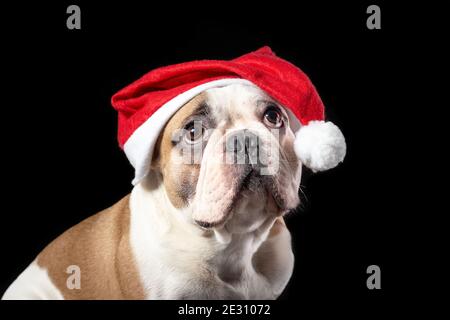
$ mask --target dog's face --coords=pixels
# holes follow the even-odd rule
[[[270,216],[278,216],[299,205],[298,191],[301,174],[301,164],[294,153],[293,144],[295,136],[290,127],[288,111],[255,86],[239,84],[210,89],[197,96],[181,108],[166,125],[156,146],[151,169],[160,171],[168,197],[173,205],[190,215],[189,219],[204,228],[226,226],[229,231],[240,232],[254,230]]]

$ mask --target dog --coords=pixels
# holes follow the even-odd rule
[[[315,172],[333,168],[343,161],[346,151],[345,138],[338,127],[325,119],[323,103],[308,77],[296,66],[280,58],[268,46],[229,61],[215,60],[194,61],[155,69],[115,94],[111,103],[119,114],[118,140],[135,170],[134,186],[130,194],[111,207],[87,219],[67,231],[47,246],[5,292],[2,299],[276,299],[284,290],[293,272],[294,258],[291,246],[291,237],[283,217],[299,205],[299,189],[303,166]]]
[[[298,191],[301,179],[302,165],[294,153],[294,133],[290,126],[288,111],[255,85],[237,84],[207,90],[194,97],[173,115],[160,135],[153,156],[149,174],[133,188],[131,193],[111,207],[89,218],[68,230],[47,246],[5,292],[3,299],[275,299],[282,293],[292,274],[294,262],[290,234],[282,216],[299,205]],[[250,132],[260,140],[259,147],[271,145],[278,158],[278,170],[272,175],[262,175],[256,163],[231,163],[213,160],[225,157],[230,151],[224,146],[239,133]],[[69,266],[78,266],[80,273],[80,288],[71,288],[67,284],[69,275],[66,271]],[[197,163],[184,161],[183,150],[201,148],[201,157]],[[247,139],[241,139],[244,157],[250,153]],[[273,128],[278,129],[278,137],[271,133]],[[231,148],[231,154],[236,154],[236,149]]]

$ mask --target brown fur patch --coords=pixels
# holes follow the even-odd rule
[[[173,147],[172,138],[175,131],[182,128],[183,123],[186,118],[193,114],[205,99],[205,94],[203,93],[195,97],[181,108],[169,121],[163,130],[155,151],[157,155],[153,163],[152,168],[158,170],[162,173],[163,179],[167,194],[172,204],[177,208],[181,208],[188,205],[188,199],[194,192],[200,170],[200,165],[196,164],[173,164],[171,160]]]
[[[38,256],[37,261],[39,266],[46,268],[52,281],[61,292],[65,299],[144,299],[144,294],[135,262],[131,249],[129,227],[130,223],[129,194],[113,206],[83,221],[65,232],[46,247]],[[67,289],[66,281],[70,275],[65,272],[69,265],[76,265],[80,267],[81,275],[81,289]]]

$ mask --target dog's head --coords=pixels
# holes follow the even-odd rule
[[[325,119],[324,105],[314,85],[300,69],[291,63],[276,56],[269,47],[265,47],[231,60],[198,60],[155,69],[115,94],[112,98],[112,104],[119,113],[118,140],[135,170],[134,184],[140,183],[147,176],[146,181],[163,182],[167,197],[175,208],[192,222],[204,227],[214,227],[215,234],[225,224],[226,230],[247,230],[257,227],[258,223],[271,222],[266,217],[281,215],[299,204],[298,191],[301,173],[301,164],[315,172],[333,168],[343,161],[346,151],[345,138],[338,127]]]
[[[189,219],[203,228],[218,227],[226,224],[229,231],[241,232],[256,229],[268,216],[279,216],[299,205],[298,191],[301,175],[301,164],[294,152],[294,142],[295,136],[290,124],[290,113],[255,85],[236,84],[223,87],[209,89],[198,95],[177,111],[168,122],[160,136],[153,155],[152,170],[159,171],[168,197],[175,208],[188,208]]]

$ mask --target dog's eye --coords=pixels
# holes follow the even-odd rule
[[[200,121],[192,121],[185,126],[186,133],[185,134],[185,140],[189,143],[194,143],[198,141],[203,135],[205,130],[203,126]]]
[[[279,128],[282,126],[283,122],[281,113],[280,109],[276,106],[272,105],[270,105],[266,110],[264,114],[264,123],[269,126],[275,128]]]

